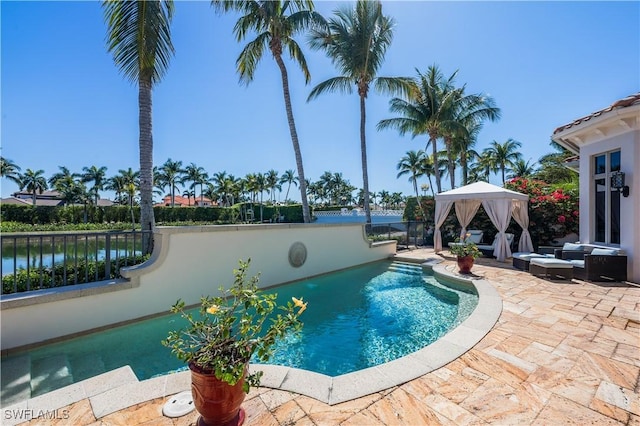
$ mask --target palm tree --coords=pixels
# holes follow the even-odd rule
[[[310,43],[312,48],[324,50],[342,74],[318,84],[310,93],[308,100],[314,99],[321,94],[330,91],[339,91],[343,93],[351,93],[355,85],[360,99],[360,140],[365,212],[367,225],[371,223],[369,183],[368,179],[367,152],[365,131],[366,125],[366,101],[371,83],[376,91],[393,94],[406,92],[409,87],[409,80],[397,77],[376,77],[377,73],[383,62],[385,54],[392,41],[394,23],[391,18],[383,15],[380,1],[359,0],[354,8],[345,7],[335,12],[335,17],[329,20],[328,29],[313,29]]]
[[[168,183],[163,180],[163,176],[158,167],[159,166],[153,166],[152,172],[153,174],[153,194],[157,195],[164,199],[165,193],[165,189]]]
[[[158,170],[158,178],[167,186],[169,186],[171,198],[171,207],[174,207],[175,201],[175,192],[179,185],[183,185],[183,176],[182,161],[174,161],[169,158]]]
[[[419,135],[427,135],[429,139],[425,147],[431,146],[434,164],[439,164],[437,139],[443,136],[448,126],[448,122],[451,115],[455,96],[455,90],[453,83],[458,71],[454,72],[447,80],[436,65],[431,65],[425,74],[416,69],[417,77],[413,80],[412,87],[406,99],[394,98],[390,100],[390,112],[401,114],[403,116],[382,120],[378,123],[377,129],[395,128],[402,135],[410,132],[414,138]],[[442,192],[440,169],[434,167],[434,175],[438,193]]]
[[[473,122],[465,124],[466,131],[460,133],[453,138],[453,149],[458,157],[458,163],[460,164],[462,172],[462,185],[467,185],[469,182],[469,161],[474,159],[479,155],[473,148],[477,141],[478,134],[482,128],[482,123]]]
[[[424,175],[424,168],[425,156],[424,151],[421,150],[417,151],[408,151],[405,156],[401,158],[396,167],[398,171],[397,178],[409,174],[409,182],[411,182],[416,196],[416,200],[422,212],[422,217],[426,218],[420,199],[417,182],[418,178]]]
[[[507,168],[513,166],[514,162],[521,159],[522,155],[517,149],[521,147],[521,143],[510,138],[502,144],[501,144],[494,140],[486,150],[493,159],[494,163],[501,172],[503,186],[505,182],[505,172]]]
[[[379,194],[381,202],[382,205],[383,203],[383,209],[387,209],[389,204],[390,196],[389,192],[385,190],[381,190]]]
[[[27,169],[24,174],[20,175],[20,179],[21,185],[20,190],[25,189],[32,194],[32,203],[34,207],[36,204],[36,194],[38,193],[42,194],[42,192],[48,189],[47,181],[43,175],[45,170],[39,170],[35,171],[31,169]]]
[[[20,177],[20,173],[18,172],[22,169],[18,166],[11,160],[0,157],[0,176],[9,179],[15,183],[19,186],[21,186]]]
[[[227,175],[226,171],[222,171],[214,173],[211,180],[215,187],[216,191],[222,199],[218,200],[226,206],[227,201],[226,198],[226,190],[227,190],[225,182],[227,179]]]
[[[480,125],[485,120],[489,120],[494,121],[500,118],[500,109],[495,106],[495,101],[490,97],[483,94],[464,95],[465,85],[461,88],[454,90],[454,97],[452,105],[448,112],[447,120],[443,123],[444,131],[443,137],[445,144],[448,163],[448,172],[450,177],[451,189],[455,188],[455,167],[456,163],[455,158],[456,151],[455,140],[469,137],[469,131],[474,131],[473,126]],[[475,131],[479,132],[480,128]]]
[[[511,173],[506,177],[509,179],[513,179],[517,177],[528,178],[532,176],[535,172],[534,164],[531,164],[531,160],[527,160],[526,162],[521,158],[513,162],[511,169]]]
[[[126,185],[125,181],[123,177],[119,175],[115,175],[108,179],[105,185],[104,189],[114,191],[115,195],[114,202],[120,204],[125,204],[125,199],[124,195],[126,192],[125,184]]]
[[[182,194],[183,197],[187,197],[188,201],[188,206],[191,206],[190,202],[192,197],[194,198],[194,202],[195,200],[195,191],[192,189],[186,189]]]
[[[81,175],[71,172],[67,167],[63,166],[59,166],[59,172],[55,173],[50,177],[48,181],[49,187],[55,188],[59,182],[66,182],[73,181]]]
[[[270,198],[272,203],[275,204],[275,191],[279,186],[279,179],[278,172],[272,169],[265,173],[265,184],[267,189],[270,193]]]
[[[423,173],[427,178],[429,182],[429,186],[433,195],[435,198],[435,194],[432,179],[431,181],[431,176],[434,176],[436,172],[436,168],[434,165],[434,160],[433,155],[427,155],[425,154],[423,162]]]
[[[68,168],[63,166],[59,166],[60,171],[52,175],[48,181],[49,187],[55,189],[61,196],[65,205],[68,205],[81,202],[83,201],[83,195],[87,192],[86,188],[81,180],[77,180],[77,178],[81,178],[81,175],[70,172]]]
[[[300,47],[293,37],[313,25],[324,25],[324,20],[317,12],[313,11],[313,2],[309,0],[297,0],[289,1],[275,0],[257,1],[253,0],[245,1],[213,0],[212,4],[217,8],[224,11],[235,10],[244,14],[237,22],[233,29],[238,41],[242,41],[250,30],[257,32],[257,37],[246,45],[236,61],[237,69],[240,75],[240,80],[247,84],[253,80],[255,70],[266,49],[270,51],[280,70],[287,118],[297,166],[303,210],[303,219],[306,224],[311,222],[307,198],[303,164],[291,103],[287,68],[282,58],[283,50],[287,50],[290,56],[300,67],[305,77],[305,83],[309,82],[311,77],[304,55]]]
[[[260,222],[263,222],[263,199],[264,191],[266,190],[267,186],[266,182],[265,175],[261,173],[259,173],[255,175],[255,187],[256,191],[260,194]]]
[[[548,183],[559,183],[575,181],[578,176],[577,172],[565,166],[565,160],[576,155],[560,145],[552,140],[550,144],[555,152],[544,155],[538,159],[540,166],[533,176],[536,179],[538,179]]]
[[[104,16],[108,26],[108,51],[113,53],[114,62],[126,78],[138,85],[140,174],[140,205],[142,231],[152,231],[143,235],[143,252],[150,252],[152,247],[152,232],[155,227],[153,207],[153,148],[152,125],[152,89],[162,78],[168,68],[170,58],[174,52],[171,40],[170,26],[174,9],[173,0],[146,0],[130,1],[104,0],[102,4],[104,11]]]
[[[106,181],[106,175],[107,167],[104,166],[100,167],[93,166],[89,167],[83,167],[83,173],[81,177],[83,183],[93,182],[93,186],[89,190],[93,197],[94,203],[96,205],[98,204],[99,196],[99,191],[104,189]]]
[[[485,148],[480,154],[475,156],[475,161],[471,165],[469,169],[470,174],[468,178],[468,182],[487,181],[488,183],[490,174],[498,171],[498,167],[492,153],[489,148]]]
[[[293,184],[297,186],[298,186],[299,178],[295,174],[294,170],[288,169],[290,170],[286,170],[280,178],[280,184],[288,184],[287,189],[285,197],[285,202],[287,202],[289,193],[290,187]]]
[[[195,189],[196,185],[200,185],[200,193],[201,205],[203,205],[203,185],[208,181],[209,177],[205,170],[201,167],[192,162],[184,168],[184,180],[187,181],[192,182],[188,189]],[[195,194],[194,196],[194,202],[195,200]]]

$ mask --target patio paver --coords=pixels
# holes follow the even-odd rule
[[[471,350],[447,365],[399,386],[336,405],[329,405],[303,395],[266,388],[253,389],[243,404],[247,414],[245,425],[420,425],[426,424],[459,425],[497,424],[501,425],[612,424],[640,424],[640,287],[633,285],[544,280],[512,268],[510,262],[502,263],[484,258],[477,260],[472,273],[489,281],[503,298],[503,311],[493,329]],[[198,417],[195,412],[178,419],[162,417],[162,406],[167,398],[157,398],[99,418],[95,418],[89,398],[63,408],[76,425],[193,425]],[[434,256],[432,249],[401,252],[403,257],[422,259]],[[69,424],[70,419],[36,420],[27,424]],[[455,271],[453,258],[445,258],[447,270]]]

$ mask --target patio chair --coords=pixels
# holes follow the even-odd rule
[[[622,254],[616,249],[595,248],[589,253],[584,253],[582,259],[574,259],[575,252],[562,253],[573,265],[573,273],[575,278],[587,281],[627,281],[627,256]]]
[[[478,244],[482,241],[483,235],[483,231],[481,230],[467,230],[466,234],[470,235],[463,240],[467,242],[472,242],[476,244]],[[456,245],[464,244],[465,243],[457,242],[450,242],[448,243],[449,247]]]
[[[578,243],[564,243],[563,248],[555,248],[554,252],[556,259],[575,260],[582,260],[585,254],[589,252],[586,247]]]
[[[531,258],[546,258],[554,255],[547,255],[538,253],[524,252],[517,252],[512,254],[512,266],[517,269],[524,271],[529,271],[530,264]]]
[[[531,275],[538,276],[545,278],[554,279],[562,278],[570,281],[574,277],[573,272],[574,268],[572,263],[568,261],[560,259],[548,257],[536,257],[530,259],[529,271]]]
[[[493,257],[493,254],[497,240],[499,234],[496,234],[493,241],[490,245],[484,244],[477,244],[478,249],[482,252],[483,256],[488,257]],[[505,233],[509,246],[512,247],[514,239],[514,234],[510,233]]]

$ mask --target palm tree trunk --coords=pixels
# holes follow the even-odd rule
[[[311,220],[306,190],[306,185],[302,158],[291,104],[288,80],[288,74],[284,63],[280,55],[273,55],[280,69],[281,73],[285,106],[292,142],[294,150],[300,185],[301,198],[303,211],[303,219],[304,223],[310,223]]]
[[[289,182],[287,190],[285,197],[285,203],[288,199],[288,196],[291,184],[291,182]]]
[[[139,127],[140,131],[139,140],[140,166],[140,197],[141,225],[142,231],[152,231],[143,235],[143,253],[150,253],[153,246],[153,232],[155,229],[155,220],[152,202],[153,192],[153,149],[152,126],[152,113],[151,82],[150,78],[145,79],[142,75],[139,80]]]
[[[360,130],[361,148],[362,170],[363,177],[364,205],[366,224],[371,224],[371,219],[369,189],[367,165],[366,134],[365,136],[366,113],[365,104],[365,96],[361,94],[360,97],[360,107],[361,113]]]
[[[422,221],[424,222],[426,219],[426,215],[423,206],[422,206],[418,190],[417,182],[417,178],[414,173],[412,177],[414,190],[416,194],[416,200],[422,214]]]
[[[462,170],[462,184],[463,186],[468,184],[468,172],[467,155],[465,151],[463,150],[460,154],[460,163]]]
[[[429,134],[429,144],[431,144],[432,148],[434,168],[434,175],[436,182],[437,190],[439,194],[441,191],[441,180],[438,162],[438,154],[436,142],[437,138],[435,135]]]
[[[445,138],[445,144],[447,153],[448,163],[448,167],[450,178],[451,189],[455,189],[455,161],[453,157],[453,149],[451,140],[449,138]]]

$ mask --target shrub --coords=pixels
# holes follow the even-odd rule
[[[542,181],[522,178],[515,178],[505,183],[505,188],[529,195],[529,211],[530,223],[529,230],[533,240],[534,246],[545,245],[551,245],[555,239],[559,238],[571,233],[577,233],[579,226],[579,196],[577,184],[550,185]]]

